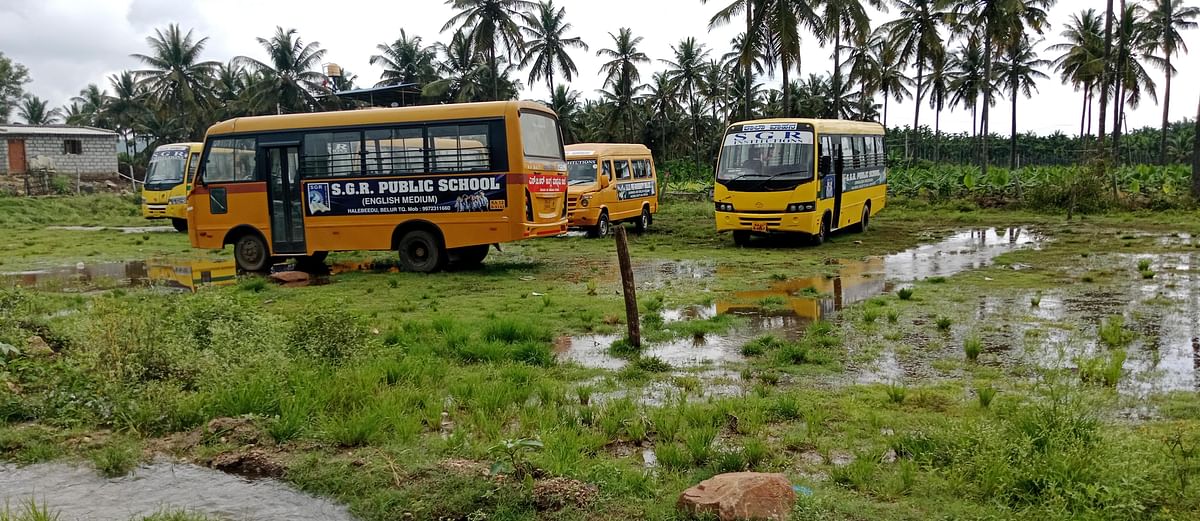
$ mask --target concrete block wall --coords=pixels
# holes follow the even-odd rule
[[[54,163],[56,170],[61,173],[102,174],[118,172],[117,146],[117,136],[13,136],[9,135],[0,140],[0,172],[7,173],[8,166],[7,157],[7,139],[21,139],[25,140],[26,162],[31,165],[36,156],[49,157]],[[76,139],[81,142],[82,154],[64,154],[64,140]]]

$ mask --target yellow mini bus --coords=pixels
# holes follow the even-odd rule
[[[568,214],[570,227],[586,229],[591,237],[607,236],[611,223],[634,222],[639,233],[645,231],[651,223],[658,206],[657,178],[651,151],[642,144],[611,144],[589,143],[566,146],[566,155],[569,173],[568,184]]]
[[[319,262],[330,251],[367,250],[397,250],[402,270],[431,273],[451,262],[471,266],[483,261],[491,244],[564,233],[567,227],[566,210],[567,169],[557,117],[552,110],[534,102],[492,102],[239,118],[218,123],[208,129],[198,181],[187,199],[193,247],[219,249],[232,244],[239,269],[260,272],[277,258],[290,256]]]
[[[871,218],[886,205],[887,177],[883,127],[876,123],[805,119],[769,119],[736,123],[726,130],[719,158],[714,193],[717,231],[731,231],[736,244],[745,245],[755,236],[783,232],[806,234],[817,244],[823,243],[832,231],[849,228],[865,232]]]
[[[156,219],[169,218],[176,230],[182,232],[187,230],[187,212],[186,196],[191,187],[199,162],[199,157],[203,147],[203,143],[176,143],[159,146],[151,156],[142,192],[142,215],[148,219]]]

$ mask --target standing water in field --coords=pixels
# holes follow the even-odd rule
[[[1024,228],[962,230],[939,242],[918,246],[895,254],[841,263],[837,275],[782,280],[764,289],[735,292],[727,299],[718,301],[715,306],[662,311],[661,316],[667,324],[687,317],[706,318],[720,314],[741,316],[748,322],[747,326],[726,334],[691,337],[648,346],[642,352],[643,356],[656,356],[676,367],[694,367],[721,362],[742,360],[741,346],[759,334],[771,333],[786,337],[796,337],[811,321],[823,318],[845,307],[893,290],[895,287],[931,277],[948,277],[961,272],[989,266],[1000,254],[1028,247],[1037,248],[1043,237]],[[586,335],[573,338],[568,348],[558,355],[562,361],[572,361],[588,367],[621,368],[625,361],[611,355],[608,349],[621,335]]]
[[[43,463],[22,467],[8,464],[0,465],[0,501],[15,509],[32,499],[39,507],[44,505],[62,521],[126,521],[163,512],[185,511],[219,518],[255,521],[353,520],[346,507],[298,491],[276,480],[250,480],[194,465],[157,462],[139,467],[133,474],[121,478],[109,479],[100,476],[93,469],[60,463]]]

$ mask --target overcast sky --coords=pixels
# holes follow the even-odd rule
[[[442,0],[355,1],[269,0],[0,0],[0,51],[28,67],[33,79],[27,90],[60,106],[91,81],[108,88],[107,77],[121,70],[141,67],[129,54],[148,51],[144,38],[173,21],[208,38],[204,59],[224,61],[239,54],[264,59],[264,53],[254,37],[269,37],[277,25],[296,29],[306,41],[317,40],[328,52],[325,61],[338,63],[358,76],[358,86],[369,86],[377,82],[381,69],[367,63],[377,44],[397,39],[401,27],[431,43],[450,38],[439,30],[454,13]],[[660,59],[671,59],[671,46],[691,35],[706,44],[715,59],[726,53],[739,24],[708,31],[708,20],[726,1],[672,0],[555,0],[565,8],[574,33],[590,45],[590,51],[573,53],[580,73],[570,85],[590,98],[603,82],[597,71],[603,60],[595,56],[596,50],[612,46],[609,34],[626,25],[644,39],[641,48],[655,62],[641,68],[643,81],[648,81],[652,72],[665,68]],[[1020,100],[1018,129],[1043,134],[1060,130],[1069,134],[1078,132],[1082,97],[1050,71],[1052,79],[1041,82],[1033,100]],[[1196,56],[1200,51],[1200,29],[1184,35],[1193,54],[1178,58],[1171,118],[1195,117],[1200,73]],[[1042,47],[1061,41],[1059,34],[1072,13],[1091,7],[1103,9],[1104,0],[1060,0],[1051,13],[1052,26]],[[819,48],[811,34],[803,41],[802,75],[828,73],[833,66],[829,50]],[[1149,100],[1128,115],[1131,128],[1160,124],[1161,108]],[[943,114],[943,129],[966,132],[971,126],[970,112],[960,111]],[[912,124],[913,106],[910,101],[890,106],[889,124]],[[1002,100],[994,110],[993,130],[1008,130],[1009,102]],[[524,89],[521,98],[547,99],[544,84]],[[921,123],[933,126],[933,112],[922,109]],[[874,16],[875,25],[891,19],[894,15],[885,13]],[[1160,87],[1163,79],[1159,71],[1152,72]],[[1185,0],[1185,4],[1196,5],[1199,0]]]

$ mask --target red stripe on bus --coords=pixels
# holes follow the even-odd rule
[[[248,183],[235,183],[224,185],[196,186],[193,190],[194,193],[202,195],[208,194],[212,188],[224,188],[227,194],[250,193],[255,193],[266,192],[267,187],[265,182],[252,182]]]

